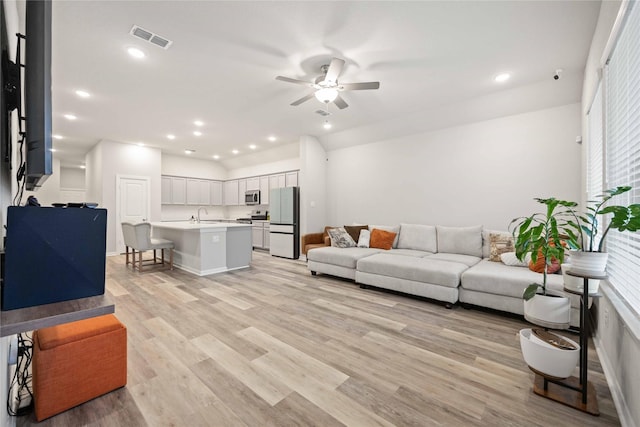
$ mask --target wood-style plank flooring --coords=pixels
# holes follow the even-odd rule
[[[527,322],[502,315],[457,307],[450,310],[439,304],[385,292],[361,289],[355,283],[327,276],[311,276],[304,262],[274,258],[263,252],[254,252],[252,268],[200,278],[179,270],[139,274],[125,267],[123,256],[108,258],[107,290],[116,302],[116,315],[128,328],[128,386],[37,424],[33,415],[19,418],[18,425],[61,426],[413,426],[589,426],[620,425],[596,352],[589,351],[589,378],[596,386],[601,416],[594,417],[532,394],[533,375],[522,359],[516,334]]]

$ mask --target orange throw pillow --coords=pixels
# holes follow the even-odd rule
[[[395,238],[397,233],[392,232],[374,228],[371,232],[370,239],[370,248],[377,248],[387,250],[391,249]]]
[[[544,257],[540,254],[538,254],[537,262],[529,261],[529,270],[539,273],[543,273],[545,266],[545,261]],[[558,272],[561,268],[560,264],[556,258],[552,258],[551,264],[547,266],[547,273],[552,274]]]

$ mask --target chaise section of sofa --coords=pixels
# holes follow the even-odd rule
[[[378,253],[382,251],[381,249],[369,248],[360,248],[356,247],[350,248],[340,248],[328,246],[330,247],[324,247],[314,248],[307,253],[307,265],[312,274],[321,273],[345,278],[355,280],[356,274],[356,267],[358,260]]]

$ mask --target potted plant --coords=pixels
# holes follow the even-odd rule
[[[568,327],[570,322],[570,302],[568,298],[548,291],[547,286],[547,276],[551,267],[563,263],[566,247],[574,249],[580,248],[575,234],[570,230],[576,216],[574,209],[578,203],[552,198],[545,199],[538,198],[534,199],[546,207],[545,212],[538,212],[526,217],[517,218],[512,221],[509,227],[514,236],[516,255],[522,261],[526,254],[530,252],[532,263],[536,263],[539,259],[543,259],[542,283],[533,283],[528,286],[523,293],[525,318],[529,321],[542,326],[560,329]]]
[[[576,215],[568,224],[576,231],[575,235],[570,231],[574,239],[582,240],[581,251],[571,251],[571,268],[587,275],[604,275],[609,254],[603,251],[605,240],[610,230],[615,229],[621,232],[628,231],[635,232],[640,230],[640,204],[632,204],[627,206],[615,205],[605,205],[613,198],[631,190],[631,186],[620,186],[605,191],[598,196],[598,200],[589,202],[586,214],[581,216]],[[599,216],[605,218],[604,227],[600,228]]]

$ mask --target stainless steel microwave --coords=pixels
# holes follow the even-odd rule
[[[245,205],[259,205],[260,203],[260,190],[250,190],[245,192]]]

